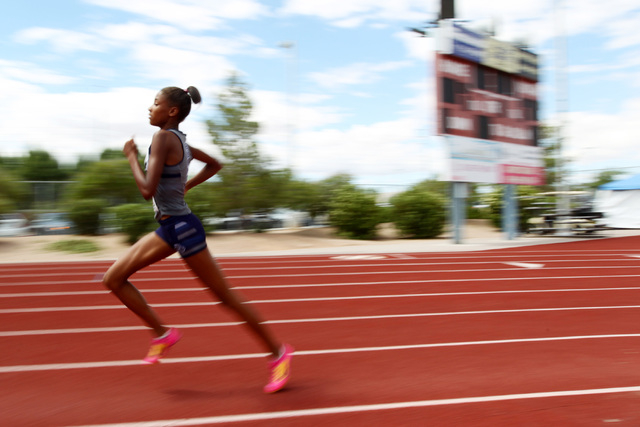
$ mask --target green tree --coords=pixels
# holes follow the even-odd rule
[[[443,197],[448,197],[449,194],[450,182],[437,180],[436,178],[430,178],[419,183],[413,186],[413,189],[420,191],[432,193],[441,195]]]
[[[66,171],[60,168],[58,161],[47,152],[42,150],[29,151],[29,154],[24,160],[19,170],[22,179],[28,181],[57,181],[66,180],[69,175]]]
[[[313,217],[326,214],[331,210],[333,202],[337,195],[344,191],[356,191],[356,186],[352,183],[352,179],[351,175],[344,173],[339,173],[318,182],[317,184],[317,194],[310,212]]]
[[[18,178],[20,177],[20,170],[24,162],[24,157],[4,157],[0,156],[0,169],[1,169],[15,177]]]
[[[110,160],[120,160],[124,158],[124,156],[122,150],[118,149],[106,149],[101,153],[100,158],[101,161]]]
[[[213,216],[217,217],[224,216],[226,212],[222,198],[222,187],[220,182],[205,182],[188,191],[185,197],[186,202],[192,211],[201,218],[204,218]]]
[[[253,198],[256,193],[255,188],[260,182],[260,178],[265,176],[266,162],[260,155],[255,137],[259,130],[259,126],[257,122],[249,120],[252,112],[253,105],[247,94],[247,85],[234,73],[228,78],[225,88],[218,96],[217,108],[218,112],[217,117],[207,121],[208,131],[212,137],[212,141],[220,150],[225,159],[223,168],[218,174],[222,183],[223,203],[226,210],[239,209],[254,209],[259,205],[263,205],[264,199],[259,203]]]
[[[313,218],[323,213],[320,209],[322,202],[320,185],[318,183],[299,180],[292,178],[288,183],[285,189],[285,193],[283,197],[283,206],[287,207],[294,210],[307,211]]]
[[[559,137],[559,128],[554,126],[546,125],[540,126],[540,144],[543,148],[544,152],[543,158],[544,162],[545,184],[538,187],[540,192],[558,191],[557,182],[560,177],[564,177],[566,182],[566,167],[569,163],[571,159],[561,156],[560,152],[563,140]]]
[[[127,160],[124,159],[120,160],[111,160],[95,162],[90,168],[86,168],[77,175],[75,183],[71,185],[68,194],[68,198],[70,201],[94,198],[99,198],[105,201],[108,206],[112,206],[124,203],[131,203],[140,202],[142,198],[138,190],[131,172],[129,164]]]
[[[15,175],[5,170],[4,167],[0,166],[0,214],[12,212],[22,207],[28,198],[28,189],[25,184],[18,181]]]
[[[285,200],[287,193],[287,189],[292,179],[292,173],[289,169],[276,170],[261,169],[252,176],[247,179],[247,186],[248,196],[250,200],[250,207],[255,211],[269,211],[276,207],[287,205]]]
[[[586,187],[590,189],[595,190],[601,186],[610,182],[617,180],[619,176],[624,174],[625,172],[617,170],[606,170],[598,173],[598,174],[593,182],[587,184]]]

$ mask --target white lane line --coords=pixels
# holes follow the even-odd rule
[[[525,268],[536,269],[543,268],[546,264],[536,263],[514,262],[504,262],[504,264]]]
[[[308,409],[230,415],[150,421],[109,424],[99,424],[79,427],[139,427],[190,426],[240,422],[274,420],[290,418],[378,411],[465,404],[471,404],[517,400],[598,395],[640,392],[640,386],[631,386],[629,387],[620,387],[543,392],[457,398],[400,402],[378,404],[343,406]]]
[[[372,320],[432,317],[478,315],[541,312],[580,311],[638,309],[640,305],[632,306],[613,306],[591,307],[570,307],[548,308],[469,311],[424,313],[378,315],[334,317],[270,320],[262,323],[269,324],[291,324]],[[9,337],[42,335],[117,332],[148,330],[146,326],[123,326],[117,327],[83,328],[31,330],[17,331],[0,331],[0,337]],[[180,329],[237,326],[245,322],[219,322],[217,323],[181,324],[172,325]]]
[[[347,348],[319,350],[299,351],[294,352],[296,356],[310,356],[335,354],[364,353],[386,351],[395,351],[452,347],[499,345],[519,343],[531,343],[585,340],[613,339],[628,338],[639,338],[640,334],[610,334],[606,335],[591,335],[512,339],[437,343],[405,345]],[[129,366],[141,364],[140,360],[126,360],[120,361],[89,362],[2,366],[0,366],[0,373],[14,373],[40,371],[81,369],[96,368]],[[169,364],[194,363],[262,358],[268,357],[269,353],[254,353],[249,354],[210,356],[174,358],[168,358],[162,359],[162,363]]]
[[[109,295],[112,291],[104,290],[100,290],[96,291],[62,291],[40,292],[32,292],[14,293],[0,294],[0,299],[3,298],[42,297],[73,296],[105,295]],[[202,287],[196,288],[178,288],[140,289],[145,293],[162,293],[185,292],[206,292],[208,288]]]
[[[345,301],[364,300],[410,298],[420,298],[454,296],[487,295],[514,294],[528,294],[547,293],[570,292],[588,292],[630,290],[637,290],[638,288],[633,287],[631,288],[611,288],[589,289],[563,289],[531,290],[495,291],[462,292],[440,293],[419,293],[403,294],[377,295],[367,295],[332,297],[300,298],[292,298],[261,300],[247,300],[248,304],[300,303],[311,302]],[[83,311],[92,310],[107,310],[122,309],[126,307],[120,303],[115,305],[72,306],[60,307],[33,307],[0,309],[0,314],[36,313],[45,312]],[[163,303],[149,304],[154,307],[188,307],[211,306],[221,303],[218,301],[207,301],[203,302]]]
[[[449,274],[460,273],[492,272],[503,271],[518,271],[520,268],[505,268],[475,269],[443,269],[433,270],[427,269],[405,270],[386,270],[382,271],[332,272],[313,273],[314,277],[331,276],[374,275],[424,274],[447,273]],[[544,269],[558,271],[562,270],[613,269],[639,269],[640,265],[609,265],[607,266],[569,266],[555,267],[549,266]],[[309,273],[301,273],[287,274],[227,275],[227,279],[255,279],[276,278],[308,277]],[[164,277],[145,278],[137,276],[132,277],[132,281],[184,280],[187,279],[197,280],[194,276],[183,274],[188,272],[185,270],[175,270],[171,271],[153,272],[154,275],[161,273],[165,274],[170,273],[183,273],[174,277]],[[72,283],[95,283],[99,281],[96,277],[92,277],[85,280],[65,281],[54,281],[34,282],[34,284],[48,284],[55,283],[59,284]],[[35,275],[24,275],[4,276],[4,278],[33,277],[41,278],[51,276],[47,274],[39,274]],[[1,283],[0,286],[16,286],[25,285],[25,283],[16,282],[12,283]],[[328,266],[323,268],[330,270],[337,268],[336,266]],[[371,267],[371,265],[364,265],[360,267]],[[499,264],[509,264],[504,261]],[[245,271],[248,269],[241,269]]]
[[[427,269],[419,270],[404,270],[400,271],[394,270],[358,272],[333,272],[315,273],[312,275],[318,277],[327,276],[380,275],[420,274],[426,275],[439,273],[452,274],[462,273],[495,272],[504,272],[521,271],[521,268],[492,268],[490,269],[458,269],[454,270],[450,269],[432,270]],[[552,270],[556,271],[565,270],[584,270],[607,269],[615,270],[623,268],[626,269],[639,269],[640,265],[612,265],[610,266],[575,266],[553,267],[546,267],[544,271]],[[307,277],[310,275],[301,273],[299,274],[285,274],[263,275],[247,275],[237,276],[229,275],[229,279],[254,279],[277,278],[302,277]]]
[[[94,333],[117,332],[140,331],[149,331],[149,328],[145,326],[116,326],[114,327],[77,328],[57,329],[27,330],[17,331],[0,331],[0,337],[15,337],[26,336],[49,335],[72,334]],[[180,329],[207,328],[233,326],[238,326],[245,322],[236,322],[203,323],[199,324],[179,324],[171,325]],[[263,323],[298,323],[297,319],[289,321],[272,321]],[[304,321],[303,319],[300,323]]]
[[[384,255],[371,254],[367,255],[345,255],[333,256],[329,259],[336,260],[346,261],[359,260],[379,260],[388,258]],[[308,267],[305,266],[301,267],[267,267],[263,269],[271,269],[275,268],[279,269],[290,268],[294,269],[305,268],[319,268],[317,267]],[[351,265],[333,265],[329,268],[341,268],[352,267]],[[375,263],[377,264],[373,264],[359,265],[362,266],[375,266],[377,267],[382,265]],[[394,265],[396,264],[385,264],[381,266],[387,266]],[[258,269],[256,268],[247,268],[250,269]]]
[[[401,253],[398,253],[394,254],[389,254],[390,257],[397,259],[417,259],[417,257],[406,254]]]
[[[100,305],[92,306],[48,307],[23,308],[15,309],[4,309],[0,310],[0,314],[34,313],[49,312],[81,311],[106,310],[122,309],[127,307],[121,304],[116,305]],[[213,306],[221,303],[213,300],[212,302],[202,302],[180,303],[175,304],[171,303],[165,304],[149,304],[154,307],[186,307],[209,306]]]
[[[451,283],[458,283],[512,281],[558,280],[587,279],[605,279],[609,280],[612,278],[639,278],[640,274],[609,274],[605,275],[558,276],[511,277],[462,278],[450,279],[426,279],[391,281],[346,282],[332,283],[292,284],[264,285],[247,285],[237,286],[233,289],[249,289],[292,288],[342,286],[373,285],[382,284],[392,285],[393,284],[423,284],[436,283],[440,284]],[[87,281],[65,281],[63,282],[32,282],[5,284],[0,284],[0,286],[35,286],[46,285],[53,286],[73,284],[87,284]],[[197,281],[197,279],[189,277],[177,277],[175,278],[165,278],[162,280],[187,281]],[[142,279],[131,280],[136,283],[145,282],[157,282],[158,279]]]
[[[580,262],[589,262],[594,260],[584,260],[584,255],[609,257],[614,256],[634,258],[640,258],[640,254],[634,253],[625,253],[619,249],[603,250],[549,251],[526,251],[522,250],[512,254],[492,253],[481,253],[475,252],[463,254],[458,253],[451,255],[444,253],[414,253],[410,255],[403,253],[380,253],[376,254],[401,259],[421,259],[430,264],[469,264],[465,260],[472,256],[476,259],[489,260],[491,261],[473,261],[470,263],[495,263],[507,259],[520,259],[525,255],[529,258],[540,258],[547,259],[554,257],[546,262],[554,262],[571,261],[575,259]],[[220,257],[220,264],[226,269],[285,268],[287,267],[272,267],[276,264],[282,263],[292,265],[306,263],[328,263],[333,254],[319,254],[321,255],[297,256],[243,257]],[[63,267],[58,263],[0,263],[0,272],[22,272],[26,269],[33,271],[56,271],[61,270],[65,272],[76,270],[97,269],[105,270],[111,266],[115,260],[109,261],[93,261],[67,262]],[[178,259],[166,259],[149,267],[145,272],[156,272],[183,267],[184,263]],[[244,267],[245,265],[268,264],[264,267]],[[595,259],[601,261],[611,261],[616,259]],[[452,260],[452,262],[444,263],[440,260]],[[557,255],[562,255],[564,259],[557,259]],[[234,265],[243,267],[226,267]],[[623,257],[616,260],[623,260]]]
[[[533,293],[583,292],[619,291],[634,290],[640,290],[640,287],[616,287],[614,288],[573,288],[551,289],[512,290],[490,291],[469,291],[407,294],[409,296],[421,296],[425,297],[436,296],[488,295],[510,294]],[[18,293],[0,294],[0,298],[17,298],[71,296],[104,295],[110,294],[109,291],[67,291],[63,292],[46,292]],[[337,287],[354,285],[350,283],[338,283],[336,284],[314,285],[266,286],[232,287],[235,290],[258,290],[262,289],[312,287]],[[206,288],[201,287],[197,288],[177,288],[155,289],[139,289],[144,293],[201,292],[207,292]],[[357,283],[359,285],[390,284],[386,282],[374,282],[372,283]],[[400,295],[378,295],[378,297],[400,297],[406,294],[398,294]]]

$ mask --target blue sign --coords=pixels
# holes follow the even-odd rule
[[[453,55],[478,63],[482,62],[482,58],[484,49],[484,41],[485,37],[479,34],[469,30],[455,23],[454,23],[453,28],[454,32],[453,41]]]

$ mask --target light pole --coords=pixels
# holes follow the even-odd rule
[[[278,46],[288,51],[286,68],[287,94],[287,167],[293,172],[295,160],[295,140],[297,116],[297,48],[295,42],[281,42]]]

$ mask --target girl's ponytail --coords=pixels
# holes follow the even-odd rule
[[[193,86],[189,86],[184,92],[188,93],[191,98],[192,102],[196,104],[199,104],[202,100],[201,96],[197,88]]]

